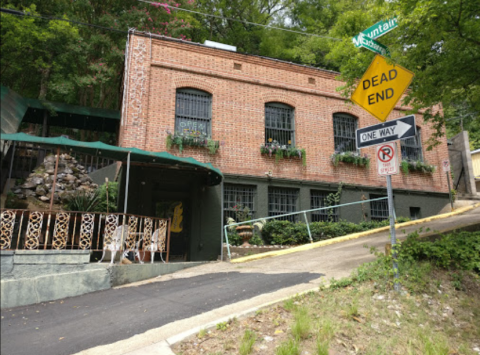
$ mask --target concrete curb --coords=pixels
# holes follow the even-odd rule
[[[287,249],[279,251],[274,251],[237,258],[230,261],[232,263],[243,263],[266,258],[279,256],[318,248],[342,242],[372,235],[383,231],[387,231],[391,228],[387,226],[363,232],[356,233],[340,237],[330,239]],[[396,225],[396,229],[432,221],[446,218],[461,214],[476,208],[480,206],[480,202],[473,205],[461,208],[455,211],[439,215],[402,223]]]

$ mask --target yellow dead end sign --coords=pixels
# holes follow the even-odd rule
[[[363,76],[359,84],[352,95],[351,100],[366,110],[382,122],[385,122],[388,116],[404,92],[410,84],[415,74],[399,65],[391,65],[387,63],[385,58],[380,55],[376,56]]]

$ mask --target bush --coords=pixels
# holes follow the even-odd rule
[[[97,189],[92,192],[81,190],[76,192],[70,196],[66,203],[65,208],[69,211],[92,212],[96,211],[100,202],[99,195],[99,190]]]
[[[110,182],[108,186],[108,212],[117,212],[118,188],[118,182]],[[107,193],[106,184],[102,184],[98,189],[99,193],[99,203],[95,210],[98,212],[107,212]]]
[[[262,236],[265,244],[274,245],[293,245],[309,243],[310,241],[306,224],[301,222],[293,223],[288,221],[272,220],[267,222],[262,231]],[[343,221],[335,222],[313,222],[309,224],[310,229],[313,241],[319,241],[333,238],[345,235],[369,230],[390,225],[388,220],[379,222],[375,221],[363,222],[357,224],[350,222]],[[408,218],[402,218],[402,220],[408,220]]]
[[[427,260],[440,267],[447,269],[452,268],[456,269],[469,270],[480,274],[480,232],[465,232],[461,232],[444,235],[439,239],[433,242],[425,241],[419,241],[417,232],[409,234],[405,242],[402,243],[399,249],[399,259],[412,262],[415,261]]]

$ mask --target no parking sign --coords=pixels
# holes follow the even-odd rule
[[[376,153],[378,172],[379,175],[383,176],[397,174],[399,173],[399,166],[397,156],[397,146],[396,142],[393,142],[377,146]]]

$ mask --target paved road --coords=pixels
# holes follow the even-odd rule
[[[382,248],[388,240],[388,232],[374,235],[309,251],[260,260],[244,264],[212,263],[170,274],[157,279],[139,283],[133,287],[125,287],[104,291],[44,304],[1,310],[1,355],[40,355],[73,354],[82,350],[127,339],[108,348],[100,347],[84,353],[91,354],[132,354],[134,349],[217,319],[222,315],[232,314],[234,310],[247,309],[299,292],[317,287],[322,279],[346,276],[360,264],[373,259],[365,245]],[[480,222],[480,208],[461,215],[423,224],[423,230],[444,230]],[[406,234],[422,226],[413,226],[405,229]],[[132,336],[149,331],[148,335]],[[399,236],[405,235],[399,230]]]
[[[322,275],[314,273],[293,273],[270,275],[255,273],[227,272],[195,276],[190,278],[175,279],[159,283],[152,283],[138,287],[113,289],[40,305],[20,307],[1,312],[1,355],[41,355],[70,354],[99,345],[112,343],[169,323],[209,311],[215,308],[254,297],[260,294],[271,292],[300,283],[308,282]]]

